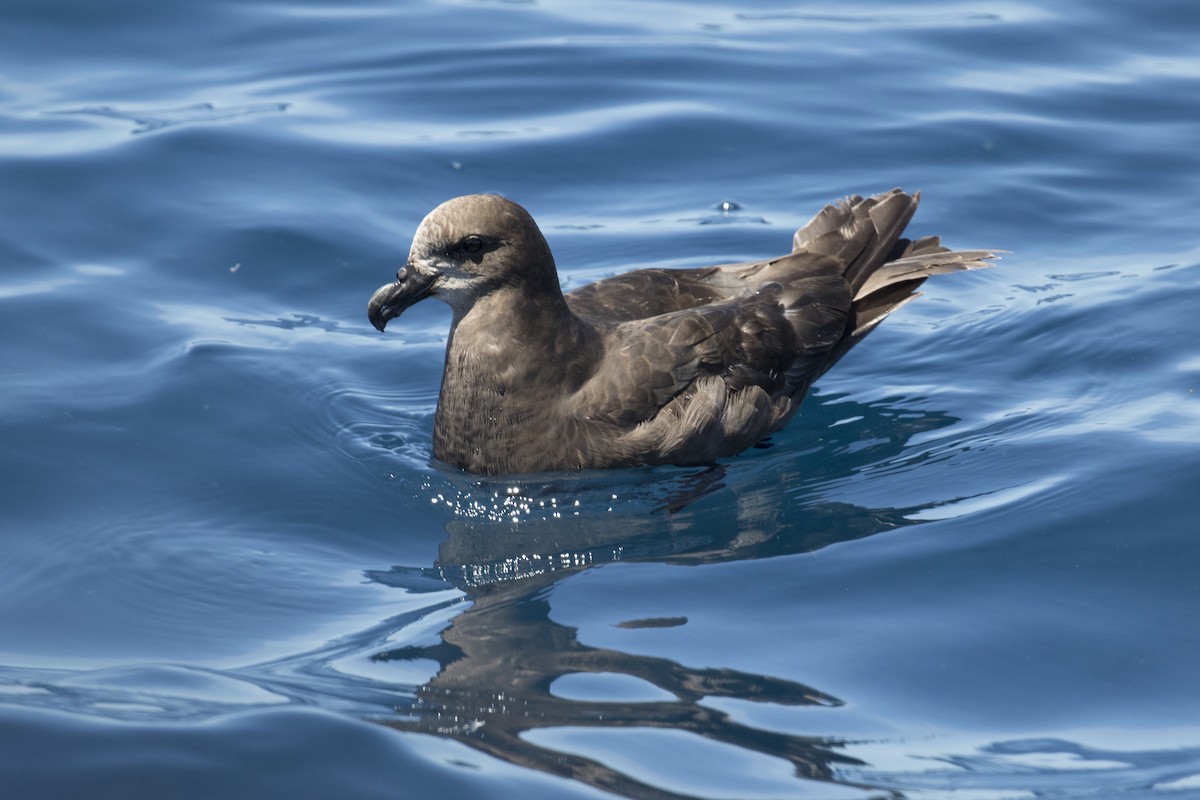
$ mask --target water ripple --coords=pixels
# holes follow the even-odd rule
[[[136,123],[131,133],[142,134],[184,124],[204,124],[264,114],[285,112],[289,108],[289,103],[264,103],[227,106],[219,108],[210,103],[197,103],[189,105],[171,108],[147,109],[123,109],[110,106],[98,106],[49,112],[54,114],[92,116]]]

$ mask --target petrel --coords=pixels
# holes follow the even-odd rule
[[[461,470],[486,475],[658,465],[706,465],[749,448],[789,422],[811,384],[894,310],[918,295],[916,289],[930,275],[986,267],[994,254],[986,250],[949,251],[937,237],[901,238],[920,198],[896,189],[868,198],[853,196],[825,207],[795,233],[790,253],[765,260],[696,268],[634,270],[563,293],[550,247],[528,211],[502,196],[486,194],[457,197],[438,206],[419,224],[406,265],[368,301],[368,318],[378,330],[415,303],[432,296],[451,306],[452,317],[433,435],[433,457]]]

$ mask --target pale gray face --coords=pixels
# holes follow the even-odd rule
[[[544,281],[546,270],[558,285],[548,246],[530,215],[517,204],[495,195],[470,195],[450,200],[437,207],[421,222],[414,237],[407,264],[397,272],[397,281],[376,291],[369,304],[368,315],[373,325],[382,332],[387,322],[420,300],[433,296],[443,300],[459,314],[464,313],[477,299],[501,286]]]

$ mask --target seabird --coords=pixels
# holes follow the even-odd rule
[[[406,265],[369,300],[368,317],[378,330],[415,303],[432,296],[447,303],[453,312],[433,436],[433,457],[466,472],[489,475],[666,464],[705,465],[748,448],[787,424],[812,383],[895,309],[917,296],[916,288],[930,275],[988,266],[989,250],[949,251],[937,237],[901,238],[920,198],[896,189],[873,197],[853,196],[825,207],[794,235],[791,253],[766,260],[687,269],[642,268],[562,293],[551,249],[528,211],[510,200],[491,194],[457,197],[437,207],[418,226]]]

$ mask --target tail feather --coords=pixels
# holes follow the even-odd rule
[[[793,236],[793,250],[833,256],[844,264],[841,274],[849,286],[853,300],[850,310],[851,322],[847,334],[830,352],[822,370],[827,369],[892,312],[919,295],[917,290],[928,276],[987,267],[996,254],[986,250],[952,251],[942,245],[938,237],[932,236],[911,241],[901,236],[915,213],[920,200],[920,193],[907,194],[898,188],[866,199],[856,195],[825,207]]]
[[[914,280],[923,279],[933,275],[989,267],[987,260],[994,255],[988,251],[951,251],[943,249],[939,252],[905,257],[882,264],[869,274],[856,291],[853,298],[857,301],[894,284]]]
[[[874,269],[891,255],[900,242],[903,231],[915,212],[919,201],[919,193],[910,196],[899,189],[866,198],[856,195],[825,207],[793,236],[793,250],[835,256],[845,264],[843,274],[855,294]]]
[[[867,220],[863,222],[875,231],[868,245],[857,259],[848,264],[846,274],[847,280],[856,294],[867,279],[894,251],[901,239],[903,232],[917,210],[920,198],[919,192],[909,195],[897,189],[874,198],[879,202],[866,208]]]

